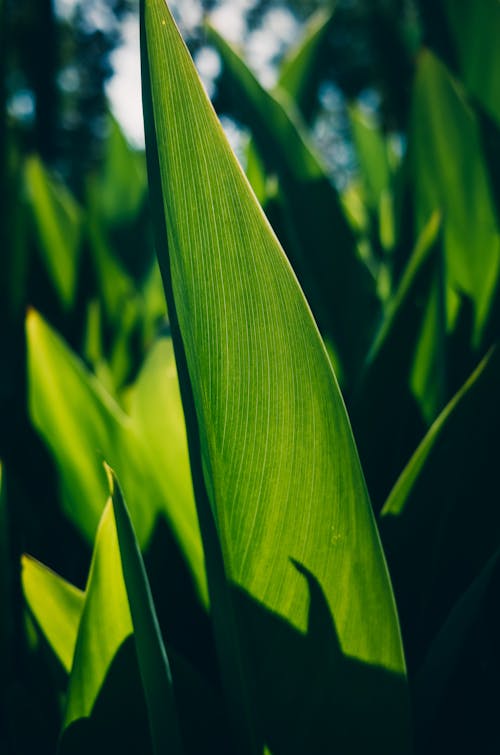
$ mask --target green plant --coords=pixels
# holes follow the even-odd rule
[[[496,104],[460,24],[460,12],[481,31],[481,12],[440,4],[459,56],[455,75],[428,49],[416,56],[407,152],[399,159],[389,138],[354,105],[349,111],[361,176],[344,192],[336,191],[309,134],[311,91],[334,12],[316,16],[296,51],[286,59],[276,92],[265,91],[239,56],[211,27],[207,32],[226,66],[219,86],[235,90],[238,113],[251,127],[247,179],[229,146],[164,0],[141,0],[141,41],[149,194],[158,262],[126,246],[125,238],[151,248],[143,216],[146,184],[142,165],[112,121],[104,171],[89,178],[83,207],[32,157],[23,172],[28,230],[20,223],[11,247],[24,250],[26,269],[42,269],[42,285],[35,289],[19,274],[21,298],[45,312],[29,311],[26,320],[28,441],[36,448],[35,430],[54,461],[46,489],[58,503],[37,513],[21,482],[25,456],[13,442],[7,455],[0,497],[0,602],[14,606],[18,522],[12,501],[61,532],[65,542],[51,564],[66,564],[68,581],[31,557],[22,556],[22,587],[26,608],[0,636],[2,656],[17,632],[48,688],[61,752],[380,753],[496,751],[499,745],[494,714],[498,645],[498,552],[500,537],[496,472],[500,422],[498,328],[500,241],[495,169],[498,141]],[[75,586],[87,566],[90,546],[94,549],[84,591]],[[158,272],[166,291],[167,328]],[[125,192],[114,202],[115,179]],[[19,308],[12,303],[10,317],[19,323]],[[72,541],[82,561],[71,560]]]

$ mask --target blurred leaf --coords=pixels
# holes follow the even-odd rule
[[[294,102],[306,121],[310,121],[314,113],[317,95],[317,88],[323,74],[325,51],[328,35],[334,19],[334,5],[330,3],[331,7],[321,8],[311,16],[306,25],[298,44],[289,51],[281,65],[279,75],[278,88],[286,92]]]
[[[160,631],[148,580],[132,524],[117,482],[108,468],[112,493],[113,509],[126,591],[132,620],[139,667],[148,710],[154,752],[158,755],[165,752],[178,753],[182,751],[173,691],[170,668]]]
[[[394,297],[390,303],[385,317],[367,360],[357,391],[353,399],[351,415],[355,435],[373,504],[379,509],[410,455],[425,431],[425,424],[417,401],[412,392],[410,383],[412,368],[433,281],[440,251],[440,238],[441,220],[438,213],[434,213],[423,230]],[[431,360],[440,344],[426,344]],[[383,431],[384,443],[379,442]]]
[[[86,594],[31,557],[24,555],[21,564],[23,593],[30,610],[47,641],[67,673],[71,671],[76,640]]]
[[[100,218],[108,226],[113,226],[123,222],[127,222],[138,213],[145,197],[147,186],[146,166],[143,154],[132,148],[127,141],[119,125],[113,116],[108,114],[108,133],[105,145],[104,161],[95,188],[98,199],[99,214]]]
[[[278,175],[286,209],[285,230],[286,239],[293,237],[296,241],[286,251],[306,295],[323,334],[331,339],[342,361],[343,371],[349,379],[355,373],[365,356],[378,311],[374,280],[363,261],[358,257],[355,240],[344,214],[338,195],[312,145],[293,103],[264,90],[239,56],[215,30],[209,28],[210,38],[224,61],[224,76],[234,91],[234,99],[244,121],[248,123],[267,168]]]
[[[68,309],[73,305],[76,289],[81,243],[81,226],[82,220],[81,211],[75,200],[64,186],[51,178],[37,157],[31,157],[25,163],[25,177],[28,196],[37,234],[39,250],[48,273],[52,280],[63,306]]]
[[[228,702],[240,733],[240,752],[261,752],[264,740],[274,752],[323,752],[327,749],[345,751],[348,738],[353,751],[369,741],[374,751],[404,753],[408,746],[404,661],[390,584],[344,405],[328,358],[300,288],[229,147],[164,1],[148,0],[142,5],[143,81],[148,160],[159,250],[186,413],[194,484],[205,547],[215,633]],[[296,650],[282,667],[282,652]],[[363,709],[364,727],[355,726]],[[338,705],[339,715],[332,717],[332,706]]]
[[[387,147],[383,136],[374,121],[367,116],[359,106],[351,105],[349,109],[349,116],[353,139],[357,158],[359,162],[366,195],[369,204],[374,208],[378,208],[384,192],[389,189],[391,178]]]
[[[57,464],[65,512],[87,539],[92,542],[107,493],[107,483],[101,461],[106,458],[121,475],[122,484],[129,500],[135,527],[142,546],[146,544],[159,513],[165,516],[186,559],[200,597],[205,600],[206,592],[202,550],[187,461],[180,461],[187,453],[174,361],[158,366],[156,374],[157,398],[169,411],[162,419],[165,434],[152,449],[151,437],[156,431],[147,427],[147,422],[156,422],[154,411],[144,412],[144,430],[140,420],[128,416],[40,316],[31,310],[27,322],[29,390],[30,415],[34,425],[50,448]],[[164,439],[171,435],[179,445],[175,451],[166,446]],[[147,381],[154,380],[154,368],[146,366]]]
[[[476,321],[475,335],[477,340],[483,324],[499,269],[500,253],[500,241],[480,144],[480,138],[477,123],[460,90],[443,65],[427,50],[420,54],[414,88],[410,142],[409,146],[415,180],[415,211],[418,228],[422,228],[432,211],[437,209],[443,211],[447,280],[453,289],[466,293],[474,300]]]
[[[500,122],[500,105],[498,95],[500,88],[500,52],[498,46],[500,35],[500,5],[497,0],[481,0],[474,2],[467,0],[444,0],[444,5],[457,52],[458,61],[465,85],[480,101],[487,110]]]
[[[427,643],[436,632],[454,603],[477,575],[497,547],[500,540],[500,512],[492,503],[496,496],[497,484],[497,454],[499,446],[500,402],[498,387],[500,375],[500,354],[496,348],[486,356],[466,383],[443,410],[418,447],[393,488],[382,511],[381,532],[393,578],[408,652],[413,660],[421,654]]]

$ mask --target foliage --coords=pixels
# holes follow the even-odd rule
[[[234,155],[164,0],[143,0],[141,7],[142,72],[147,166],[109,116],[105,161],[81,180],[84,189],[79,201],[37,155],[24,156],[13,133],[2,145],[3,185],[11,187],[2,210],[3,259],[0,466],[0,742],[1,752],[260,753],[497,753],[500,519],[498,512],[500,274],[498,109],[493,94],[500,67],[491,24],[483,22],[490,3],[421,3],[421,32],[402,42],[412,84],[392,133],[357,99],[349,103],[349,119],[358,170],[346,188],[333,184],[325,156],[314,140],[320,82],[328,67],[328,39],[338,17],[331,8],[315,14],[284,61],[274,90],[265,89],[240,54],[208,23],[205,32],[223,61],[217,100],[250,131],[243,170]],[[387,29],[391,3],[379,3],[370,20]],[[481,42],[463,33],[467,23]]]

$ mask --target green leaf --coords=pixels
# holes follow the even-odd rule
[[[359,161],[367,200],[372,207],[377,209],[382,199],[383,194],[389,190],[391,178],[387,146],[383,136],[377,127],[376,123],[365,114],[359,106],[351,105],[349,109],[349,118],[357,157]]]
[[[318,85],[322,76],[326,45],[328,40],[328,35],[335,15],[333,7],[321,8],[313,14],[307,23],[299,41],[287,54],[280,68],[278,87],[289,95],[306,120],[310,121],[314,113]]]
[[[146,170],[144,154],[133,149],[128,143],[118,123],[112,115],[108,115],[108,133],[106,141],[103,165],[94,187],[98,200],[100,217],[107,227],[127,222],[139,212],[144,201],[147,187]]]
[[[180,753],[181,749],[169,665],[161,637],[146,574],[131,522],[118,488],[114,482],[113,497],[105,507],[98,531],[85,596],[69,683],[67,706],[64,728],[83,718],[90,718],[115,657],[127,638],[133,632],[138,665],[147,706],[153,749],[155,753],[169,752]]]
[[[93,556],[85,592],[85,603],[82,611],[69,682],[67,705],[64,728],[80,718],[89,718],[107,674],[112,661],[123,642],[133,631],[127,595],[125,589],[112,505],[110,500],[104,510],[97,532]]]
[[[373,330],[378,309],[374,281],[365,264],[358,255],[355,240],[342,209],[339,197],[328,176],[292,103],[263,89],[241,58],[215,30],[210,28],[209,34],[224,62],[224,75],[234,91],[234,99],[244,121],[249,123],[259,151],[269,171],[274,171],[278,176],[285,203],[284,229],[277,229],[278,235],[294,241],[285,250],[309,302],[322,333],[331,339],[340,358],[346,378],[352,378],[364,358]]]
[[[77,588],[49,569],[31,557],[24,555],[21,562],[21,573],[23,593],[30,610],[47,641],[67,673],[71,670],[78,631],[85,598],[85,593]]]
[[[426,426],[417,400],[412,391],[411,374],[430,292],[439,260],[441,219],[436,212],[430,219],[422,232],[385,317],[367,360],[357,391],[353,399],[351,413],[354,431],[371,497],[377,509],[382,506],[393,484],[425,431]],[[427,344],[430,359],[435,359],[440,343]],[[379,442],[383,428],[384,442]]]
[[[163,419],[164,436],[160,437],[154,426],[157,420],[154,409],[134,409],[134,417],[127,415],[96,379],[38,314],[31,310],[27,322],[29,392],[29,405],[32,422],[51,450],[57,464],[65,513],[89,541],[93,540],[107,494],[107,481],[101,464],[106,458],[120,474],[140,543],[146,546],[158,515],[165,516],[185,558],[200,597],[206,602],[206,592],[202,550],[187,460],[187,448],[174,362],[171,348],[158,346],[166,359],[161,365],[153,354],[154,367],[148,362],[136,388],[136,402],[140,407],[156,399],[144,396],[144,382],[147,390],[154,388],[157,402],[165,411]],[[171,446],[164,441],[170,436],[172,440]]]
[[[181,753],[181,748],[170,668],[163,642],[143,561],[130,518],[119,487],[108,467],[112,495],[113,507],[123,572],[132,621],[139,666],[147,705],[155,753]]]
[[[500,34],[500,6],[497,0],[482,0],[478,2],[470,2],[466,0],[443,0],[458,55],[458,60],[464,82],[469,91],[477,97],[486,109],[500,121],[500,107],[497,93],[500,89],[500,56],[498,46],[498,41]]]
[[[52,280],[63,306],[68,310],[72,305],[76,294],[77,276],[81,245],[81,211],[75,200],[64,186],[51,178],[38,158],[32,157],[25,162],[25,178],[27,191],[37,236],[39,250],[48,273]]]
[[[486,356],[474,372],[437,418],[406,466],[390,494],[382,511],[381,531],[396,590],[407,650],[414,659],[420,657],[426,644],[439,628],[453,604],[479,572],[498,545],[500,534],[500,517],[497,506],[492,505],[497,489],[497,451],[499,442],[500,410],[498,383],[500,376],[500,353],[496,348]]]
[[[409,147],[415,181],[415,208],[417,227],[422,228],[433,210],[442,210],[444,217],[444,234],[447,280],[451,287],[468,295],[474,301],[476,322],[475,334],[478,339],[488,307],[494,285],[498,275],[500,258],[500,241],[480,144],[478,125],[459,88],[446,69],[429,51],[420,54],[414,88]]]
[[[327,354],[306,302],[289,265],[229,147],[164,0],[147,0],[142,6],[143,86],[148,162],[157,239],[185,407],[196,498],[205,547],[215,633],[228,701],[241,732],[240,752],[261,751],[264,740],[271,751],[304,752],[346,750],[348,737],[352,751],[370,742],[374,751],[404,753],[408,745],[404,662],[391,587],[345,409]],[[353,725],[365,713],[364,727]]]

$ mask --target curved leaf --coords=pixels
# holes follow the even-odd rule
[[[441,219],[436,212],[422,232],[369,354],[352,406],[352,422],[372,500],[378,510],[383,504],[391,488],[426,429],[421,410],[411,389],[410,378],[424,318],[426,305],[439,260]],[[429,350],[429,359],[435,358],[439,343],[433,343]],[[386,442],[380,443],[380,434],[383,427]]]
[[[247,726],[242,751],[259,750],[264,739],[274,751],[298,752],[343,743],[347,728],[354,738],[366,740],[368,730],[375,751],[406,752],[408,735],[404,686],[404,662],[391,588],[345,408],[324,347],[298,283],[229,146],[164,1],[146,0],[142,7],[143,83],[148,158],[159,250],[188,424],[188,433],[199,515],[205,545],[215,631],[228,695]],[[374,717],[363,733],[352,726],[356,705],[368,710],[366,677],[387,674],[380,690],[385,715]],[[304,663],[305,656],[288,655],[286,677],[276,674],[281,641],[314,651],[307,639],[317,631],[316,621],[325,626],[321,633],[324,662]],[[330,706],[348,690],[345,715],[332,718]],[[278,684],[286,683],[286,695],[272,696],[265,681],[274,674]],[[339,649],[344,662],[340,676],[335,675]],[[270,623],[270,632],[259,633],[264,623]]]
[[[157,516],[161,514],[166,517],[185,557],[201,599],[206,602],[206,591],[202,549],[187,462],[187,448],[173,355],[163,351],[165,362],[154,367],[148,362],[134,390],[138,405],[154,398],[144,396],[143,382],[147,379],[146,392],[154,383],[158,404],[165,408],[164,431],[172,446],[152,428],[155,421],[154,410],[134,410],[135,417],[127,415],[96,379],[38,314],[32,311],[28,314],[27,325],[30,412],[33,423],[51,449],[58,467],[66,513],[88,540],[92,541],[108,490],[106,477],[102,468],[102,461],[105,457],[121,475],[123,487],[129,500],[135,527],[142,546],[147,543]]]
[[[31,611],[47,641],[67,673],[71,670],[78,631],[86,594],[71,584],[42,564],[31,557],[24,555],[21,562],[21,574],[24,597]]]
[[[489,353],[435,421],[403,471],[390,494],[382,511],[381,530],[396,590],[408,651],[417,659],[429,640],[438,630],[452,606],[476,576],[497,547],[500,536],[500,518],[498,507],[491,503],[496,499],[497,483],[497,450],[499,446],[500,406],[498,383],[500,376],[500,354],[497,348]]]

